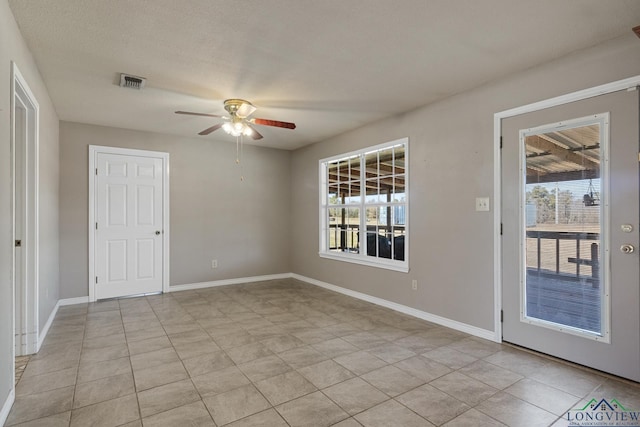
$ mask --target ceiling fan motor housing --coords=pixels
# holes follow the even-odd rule
[[[224,107],[227,112],[234,118],[235,117],[246,118],[256,110],[256,107],[249,102],[245,100],[241,99],[228,99],[224,101]]]

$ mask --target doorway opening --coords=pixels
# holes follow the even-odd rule
[[[14,292],[14,357],[37,353],[39,344],[38,315],[38,285],[39,281],[38,264],[38,214],[38,154],[39,106],[36,99],[15,63],[12,63],[11,116],[11,193],[12,231],[14,244],[12,270],[11,274]]]
[[[496,299],[496,339],[514,344],[636,381],[640,378],[638,321],[640,322],[637,255],[633,248],[638,246],[638,231],[635,226],[638,216],[638,144],[640,140],[638,116],[640,76],[630,78],[495,114],[496,204],[500,206],[494,217],[496,225]]]
[[[169,291],[169,154],[164,152],[89,145],[89,301],[97,300]]]

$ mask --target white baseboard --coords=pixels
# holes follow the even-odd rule
[[[13,387],[4,403],[0,412],[0,425],[4,425],[7,420],[9,414],[13,404],[15,400],[15,390]]]
[[[170,286],[170,292],[201,289],[238,284],[283,279],[292,278],[368,302],[406,314],[424,320],[478,337],[496,342],[501,341],[496,332],[480,328],[400,304],[352,290],[293,273],[277,274],[247,277]],[[71,305],[89,302],[89,296],[59,300],[48,321],[39,340],[38,347],[44,339],[59,306]]]
[[[36,353],[40,350],[41,346],[44,341],[49,330],[61,304],[59,299],[51,313],[45,325],[40,332],[38,337]]]
[[[223,286],[246,283],[274,280],[291,278],[293,273],[284,273],[282,274],[278,274],[238,278],[204,282],[170,286],[170,292],[189,290],[202,289],[212,287]]]
[[[480,328],[423,311],[383,299],[341,287],[293,273],[289,277],[314,285],[346,295],[384,307],[427,321],[472,335],[478,337],[496,342],[500,342],[496,337],[496,332]]]
[[[77,304],[88,303],[89,301],[89,297],[87,296],[82,296],[84,297],[79,297],[63,299],[59,300],[58,304],[61,306],[73,305]]]
[[[38,352],[41,346],[45,339],[60,306],[64,306],[85,303],[89,302],[89,296],[84,297],[80,297],[64,299],[58,300],[47,321],[47,322],[40,332],[37,343],[37,348],[36,352]]]

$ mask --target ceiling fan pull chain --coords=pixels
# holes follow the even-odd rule
[[[241,135],[239,136],[240,142],[240,169],[241,175],[240,180],[243,181],[244,181],[243,169],[243,164],[242,160],[243,154],[243,136]]]
[[[242,158],[243,144],[243,142],[242,135],[236,137],[236,164],[240,166],[240,180],[244,182]]]
[[[239,144],[239,136],[237,136],[236,139],[236,164],[240,164]]]

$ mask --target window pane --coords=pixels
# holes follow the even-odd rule
[[[379,176],[378,169],[378,152],[372,152],[365,155],[366,175],[367,178],[376,178]]]
[[[348,158],[343,160],[339,161],[338,174],[338,180],[341,182],[345,182],[349,180],[349,162]]]
[[[404,255],[405,251],[405,238],[404,234],[398,234],[401,232],[396,228],[394,232],[394,235],[392,243],[393,254],[393,258],[400,261],[404,261],[405,257]]]
[[[379,184],[378,179],[366,180],[367,192],[366,203],[376,203],[380,201],[379,188]]]
[[[406,206],[404,205],[397,205],[393,207],[393,225],[406,225],[405,219],[406,217]]]
[[[338,203],[341,204],[345,203],[346,198],[349,194],[349,184],[345,182],[342,182],[338,184],[338,195],[337,193],[338,199]]]
[[[360,179],[360,162],[361,164],[360,156],[355,156],[357,157],[352,157],[350,160],[350,180],[355,180],[359,181]]]
[[[398,175],[399,174],[405,174],[405,149],[404,145],[394,147],[394,174]]]
[[[391,196],[393,192],[393,177],[380,178],[380,202],[388,202],[391,200]]]
[[[378,208],[372,207],[368,207],[370,208],[366,208],[366,219],[367,229],[377,229],[378,221]]]
[[[360,217],[360,208],[350,208],[346,209],[347,213],[346,228],[346,236],[344,237],[346,246],[348,252],[359,253],[359,239]]]
[[[392,202],[400,202],[404,201],[405,197],[405,179],[404,175],[394,177],[394,192],[392,198]]]
[[[354,181],[350,182],[350,200],[347,202],[352,204],[355,203],[361,203],[361,193],[360,182],[358,181]]]
[[[526,167],[525,200],[524,208],[526,235],[525,255],[526,261],[526,316],[532,318],[598,333],[601,329],[603,289],[601,277],[602,243],[600,159],[600,125],[595,124],[574,128],[550,128],[542,133],[525,136],[524,145]]]
[[[372,233],[367,233],[367,255],[372,257],[387,258],[391,258],[391,245],[390,241],[384,234]]]
[[[328,250],[335,250],[339,248],[340,238],[340,233],[339,224],[341,224],[341,213],[342,209],[334,208],[330,208],[328,211],[328,232],[327,241],[329,246]]]
[[[327,168],[328,177],[328,181],[329,183],[333,183],[338,181],[338,168],[337,163],[333,162],[335,163],[328,163]]]
[[[393,155],[394,151],[393,147],[388,149],[382,150],[379,153],[379,176],[386,176],[393,174],[394,157]]]
[[[339,196],[338,185],[335,183],[330,183],[332,184],[328,184],[327,203],[330,205],[334,205],[339,203]]]
[[[385,226],[388,224],[388,220],[389,207],[387,206],[383,206],[378,208],[379,215],[378,218],[378,222],[379,226]]]
[[[360,210],[357,208],[329,208],[329,227],[328,234],[329,250],[333,251],[358,253],[359,237],[359,214]]]

